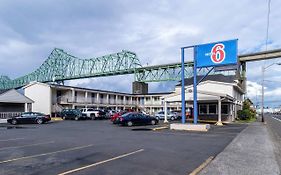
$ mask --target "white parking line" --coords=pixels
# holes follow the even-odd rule
[[[46,153],[40,154],[29,156],[21,157],[7,160],[3,161],[0,161],[0,164],[11,162],[20,160],[32,158],[44,156],[58,153],[70,151],[81,149],[93,146],[94,145],[85,145],[87,146],[83,146],[71,148],[57,151]]]
[[[23,140],[25,138],[14,138],[14,139],[0,140],[0,142],[11,141],[19,140]]]
[[[274,119],[280,122],[281,122],[281,119],[275,117],[271,117]]]
[[[0,151],[10,149],[21,148],[35,146],[47,144],[54,143],[54,141],[50,141],[50,142],[39,143],[26,145],[18,146],[8,147],[0,148]]]
[[[120,159],[124,157],[130,156],[130,155],[138,153],[144,151],[144,149],[142,149],[132,152],[128,153],[115,157],[105,160],[92,164],[85,166],[75,169],[71,170],[58,174],[59,175],[65,175],[73,173],[79,171],[92,167],[102,164],[115,160]]]

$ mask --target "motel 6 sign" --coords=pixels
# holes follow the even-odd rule
[[[235,40],[231,40],[218,42],[205,44],[195,46],[195,60],[197,64],[197,68],[204,67],[213,67],[229,65],[233,65],[237,64],[237,39]]]

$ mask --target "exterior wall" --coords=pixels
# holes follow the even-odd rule
[[[47,85],[39,83],[38,83],[31,85],[27,86],[24,90],[25,96],[26,96],[34,101],[34,102],[32,105],[32,111],[35,112],[41,112],[46,114],[49,115],[51,114],[51,88]]]
[[[200,91],[206,91],[216,93],[221,93],[226,94],[230,96],[234,97],[234,92],[233,85],[228,83],[220,83],[208,81],[206,81],[201,83],[197,86],[197,90]],[[177,93],[181,93],[181,88],[180,86],[176,86],[175,92]],[[186,86],[186,88],[191,89],[193,89],[193,85],[189,85],[191,86]]]

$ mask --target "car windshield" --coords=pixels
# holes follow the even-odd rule
[[[79,110],[73,110],[73,113],[80,114],[82,112]]]
[[[128,112],[130,113],[126,113],[122,115],[122,117],[126,117],[130,115],[131,114],[133,113]]]

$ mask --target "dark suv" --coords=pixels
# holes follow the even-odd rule
[[[79,109],[63,109],[61,113],[60,114],[63,120],[71,119],[78,120],[85,119],[83,120],[88,119],[87,115],[83,114]]]

